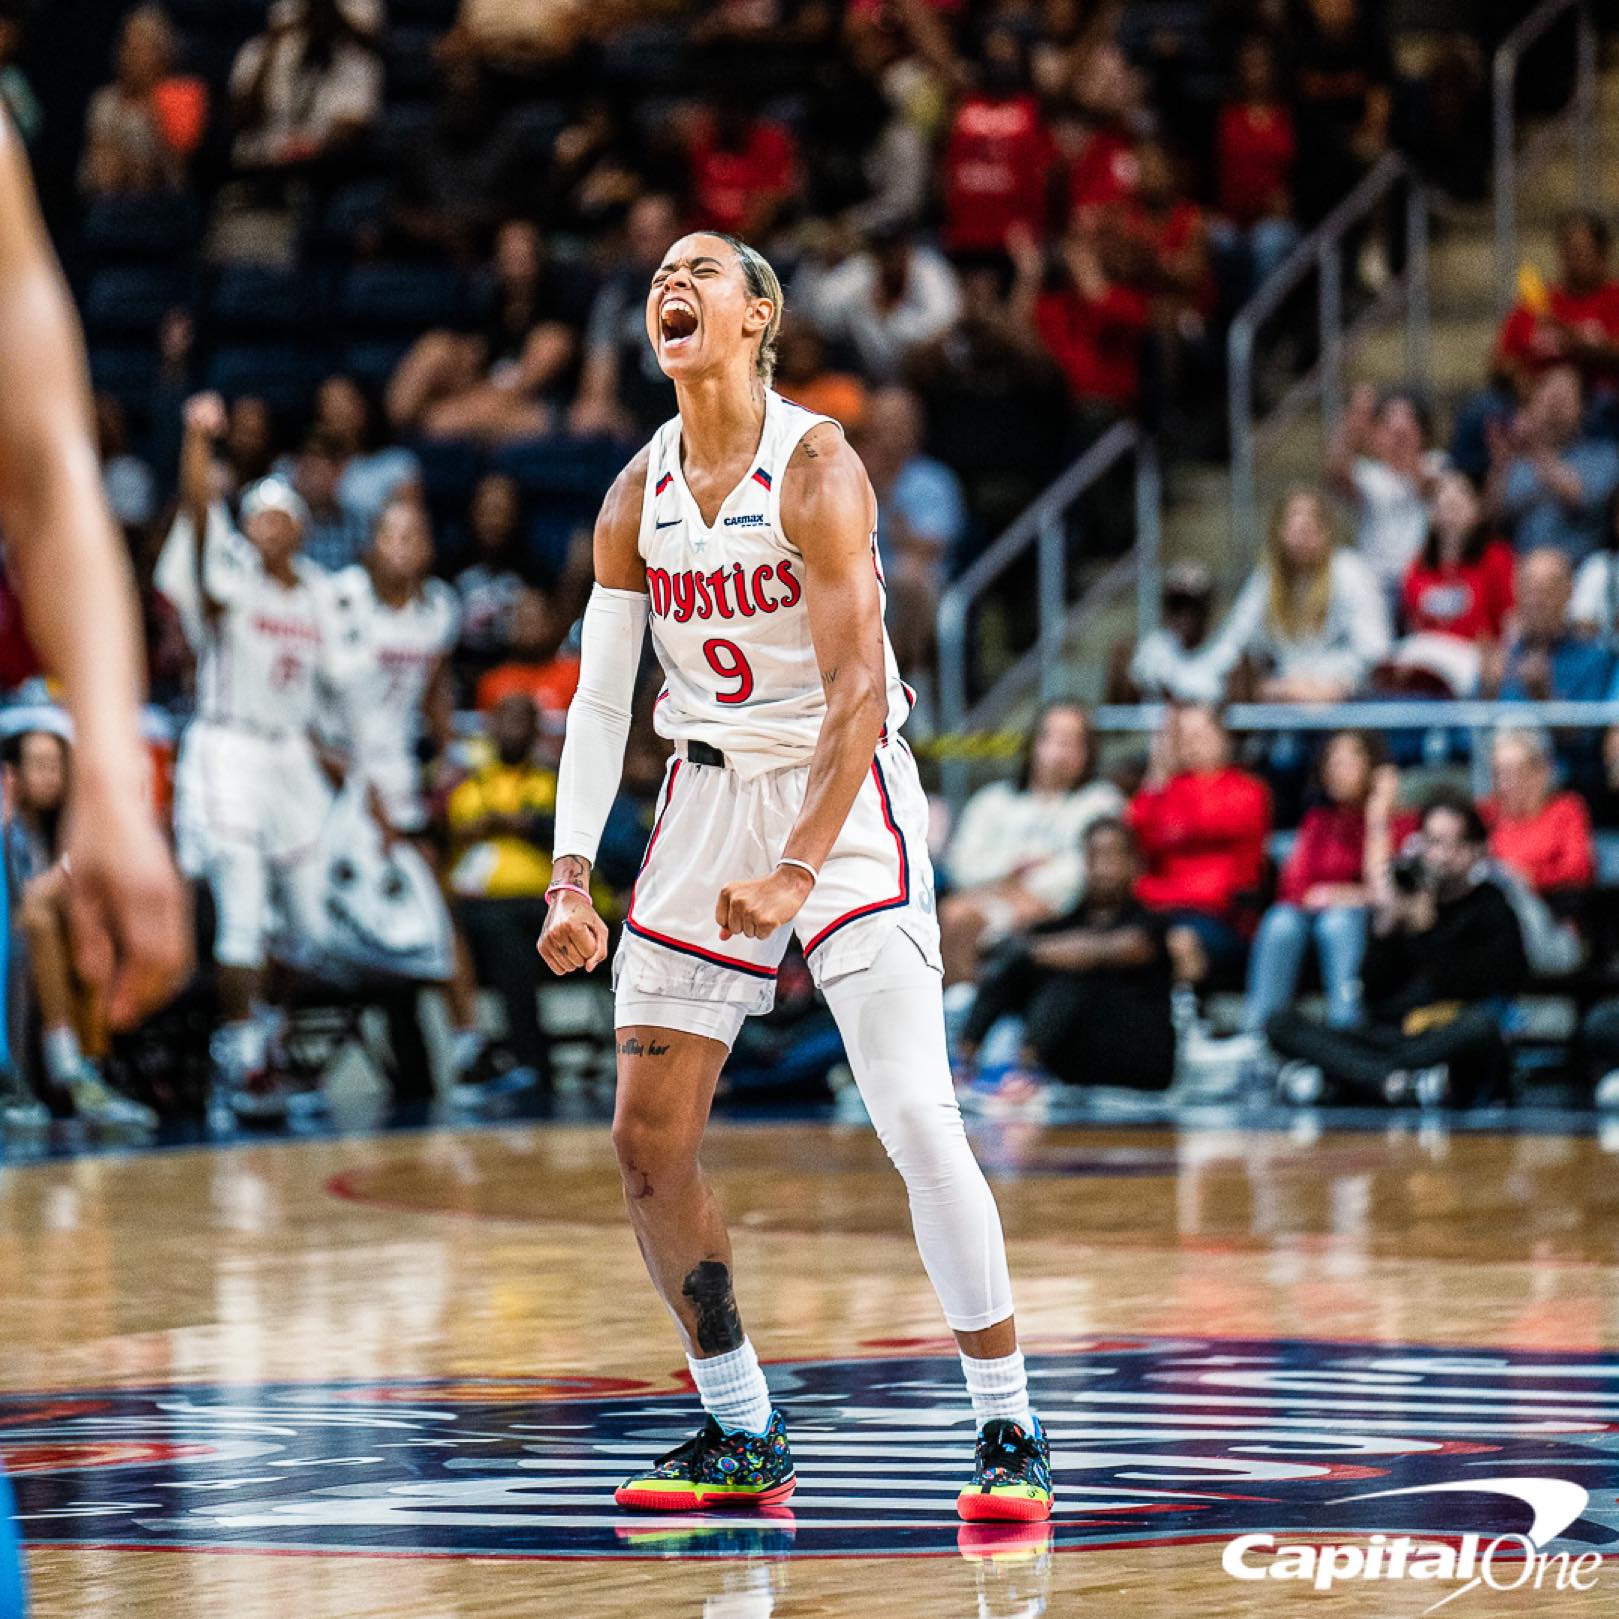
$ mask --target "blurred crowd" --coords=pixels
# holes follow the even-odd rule
[[[1068,0],[631,0],[527,7],[467,0],[188,0],[100,7],[72,27],[57,7],[0,0],[0,100],[32,146],[53,228],[86,320],[108,497],[130,541],[146,623],[160,780],[175,774],[181,852],[200,884],[215,981],[148,1049],[112,1050],[50,935],[53,805],[29,810],[29,757],[70,747],[57,726],[13,718],[11,822],[30,825],[34,864],[14,868],[31,986],[14,1106],[141,1122],[161,1061],[199,1027],[237,1113],[280,1118],[298,1092],[304,963],[272,936],[277,906],[345,920],[322,965],[367,1005],[387,1004],[395,1093],[423,1097],[432,1085],[411,996],[378,987],[378,940],[448,989],[451,1079],[462,1101],[551,1079],[528,953],[546,880],[557,749],[578,666],[572,639],[589,578],[589,525],[609,478],[674,404],[643,336],[644,287],[665,246],[697,223],[743,234],[772,256],[788,289],[776,386],[844,423],[877,487],[894,644],[929,725],[934,611],[942,587],[1110,420],[1138,415],[1180,455],[1218,454],[1223,323],[1382,153],[1397,146],[1450,196],[1476,200],[1487,183],[1483,62],[1519,8],[1504,3],[1401,54],[1374,0],[1226,0],[1194,7]],[[1238,694],[1312,703],[1376,688],[1605,696],[1611,674],[1614,379],[1605,228],[1571,218],[1556,284],[1525,283],[1490,391],[1462,413],[1445,456],[1416,397],[1356,395],[1323,484],[1281,504],[1255,575],[1219,624],[1207,574],[1184,564],[1164,577],[1164,629],[1115,661],[1114,695],[1214,704]],[[1155,751],[1139,794],[1103,783],[1084,716],[1047,717],[1021,781],[970,807],[949,842],[951,978],[986,985],[965,1038],[976,1052],[1013,1013],[1063,1026],[1086,1001],[1069,980],[1094,968],[1141,1004],[1242,971],[1255,931],[1235,901],[1264,889],[1270,823],[1313,806],[1329,775],[1298,739],[1267,743],[1257,784],[1234,767],[1212,709],[1192,706]],[[199,624],[246,614],[237,575],[259,569],[299,600],[284,659],[258,671],[285,697],[244,722],[224,672],[198,668]],[[661,770],[648,680],[598,878],[604,915],[622,914]],[[777,1019],[746,1034],[736,1072],[782,1070],[825,1037],[789,961]],[[1256,847],[1179,871],[1186,777],[1218,779],[1214,809]],[[1550,768],[1596,803],[1619,776],[1619,745],[1558,736]],[[1350,949],[1306,904],[1269,947],[1277,961]],[[260,732],[247,766],[201,767],[207,725],[227,719]],[[306,839],[278,796],[251,783],[303,780],[337,832]],[[1108,946],[1075,945],[1064,919],[1129,912]],[[255,853],[223,870],[216,833],[235,816]],[[1118,1053],[1157,1084],[1175,1042]],[[289,854],[313,849],[309,895],[287,899]],[[293,717],[319,745],[279,774]],[[195,713],[189,761],[173,734]]]

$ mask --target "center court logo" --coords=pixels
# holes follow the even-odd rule
[[[790,1505],[763,1521],[629,1517],[612,1507],[611,1488],[635,1466],[683,1441],[695,1425],[695,1398],[677,1385],[587,1378],[149,1387],[0,1397],[0,1450],[15,1485],[23,1531],[32,1544],[530,1557],[955,1554],[960,1530],[953,1503],[971,1461],[972,1423],[949,1342],[885,1342],[851,1346],[854,1358],[771,1365],[772,1390],[788,1415],[801,1484]],[[1339,1592],[1374,1565],[1386,1580],[1395,1541],[1458,1548],[1457,1577],[1430,1586],[1436,1598],[1484,1576],[1484,1548],[1501,1537],[1528,1537],[1537,1555],[1577,1560],[1619,1554],[1619,1358],[1363,1346],[1306,1341],[1127,1337],[1030,1346],[1033,1395],[1051,1434],[1058,1501],[1050,1545],[1057,1552],[1117,1550],[1141,1565],[1158,1546],[1200,1544],[1216,1560],[1239,1538],[1246,1589],[1280,1601],[1305,1587],[1301,1548],[1309,1548],[1313,1586],[1324,1543],[1340,1549],[1326,1564]],[[1504,1580],[1523,1548],[1514,1540],[1491,1563]],[[1474,1565],[1464,1577],[1458,1551],[1466,1535],[1478,1536]],[[1565,1488],[1556,1495],[1503,1488],[1522,1481]]]

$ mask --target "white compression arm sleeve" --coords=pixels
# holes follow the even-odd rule
[[[572,854],[595,863],[600,838],[619,785],[644,634],[649,615],[649,598],[645,592],[604,588],[599,583],[593,587],[583,618],[580,678],[568,715],[559,776],[553,859]]]

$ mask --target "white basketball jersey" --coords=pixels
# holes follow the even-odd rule
[[[764,427],[752,467],[722,504],[712,527],[705,525],[681,470],[681,424],[678,416],[662,426],[652,441],[637,545],[647,569],[653,643],[666,680],[653,714],[657,734],[673,740],[699,740],[720,749],[744,778],[810,758],[827,708],[804,599],[805,570],[801,553],[783,531],[780,512],[782,482],[792,453],[809,429],[832,418],[812,414],[767,389]],[[900,677],[885,629],[884,648],[888,710],[885,735],[896,732],[908,715],[913,699]],[[884,609],[887,599],[872,533],[872,563]]]
[[[356,564],[335,574],[329,583],[337,644],[333,678],[341,687],[351,742],[362,760],[409,753],[415,748],[426,690],[435,668],[456,643],[460,610],[454,591],[440,580],[430,580],[402,609],[391,608],[379,599],[367,570]]]
[[[320,570],[298,558],[296,584],[288,588],[267,575],[257,550],[216,511],[210,514],[203,569],[207,593],[220,609],[214,620],[199,624],[197,682],[198,718],[210,722],[251,727],[269,733],[308,731],[317,716],[317,682],[328,655],[328,614],[321,594],[327,584]]]

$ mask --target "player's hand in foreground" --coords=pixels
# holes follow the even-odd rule
[[[65,840],[69,874],[69,919],[77,969],[86,982],[106,992],[109,1019],[115,1028],[128,1028],[169,999],[186,982],[192,967],[192,930],[187,898],[166,843],[148,811],[146,795],[97,778],[93,770],[76,771]]]
[[[716,917],[722,941],[737,935],[763,939],[796,916],[813,886],[810,875],[795,866],[783,866],[764,877],[729,883],[721,889],[716,908]]]
[[[554,894],[538,944],[539,955],[556,974],[565,974],[577,969],[594,970],[607,956],[608,930],[590,901],[578,894],[562,891]]]

